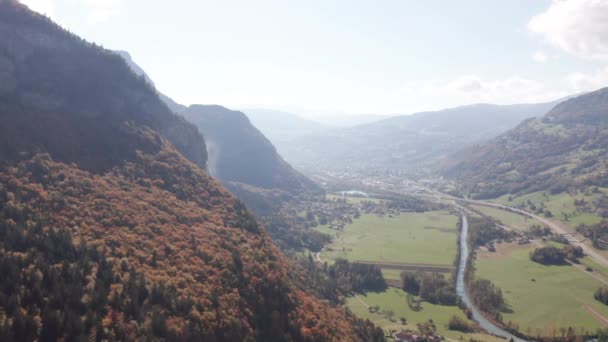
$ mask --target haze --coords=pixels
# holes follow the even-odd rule
[[[546,101],[575,93],[597,89],[608,80],[607,62],[608,48],[607,20],[608,6],[602,1],[476,1],[309,1],[299,4],[281,1],[179,1],[107,0],[24,0],[26,5],[49,16],[63,26],[87,39],[111,49],[128,50],[159,86],[160,90],[183,103],[220,104],[237,108],[266,108],[284,110],[310,116],[361,114],[403,114],[480,102],[502,104]]]

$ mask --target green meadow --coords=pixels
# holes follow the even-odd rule
[[[480,334],[467,334],[447,329],[447,324],[450,318],[455,315],[460,317],[466,320],[466,317],[460,309],[456,306],[447,306],[435,305],[425,302],[421,303],[421,309],[417,310],[411,309],[407,302],[407,293],[400,289],[392,288],[388,288],[386,291],[378,293],[370,293],[347,298],[347,307],[356,315],[362,318],[370,320],[385,330],[391,330],[409,329],[416,330],[416,324],[425,322],[432,319],[437,328],[437,332],[442,335],[454,340],[467,340],[474,339],[484,341],[505,341],[500,339],[486,335]],[[369,311],[368,306],[378,306],[379,310],[373,313]],[[400,321],[402,317],[406,319],[407,325],[402,325]],[[389,312],[392,312],[392,316],[389,316]]]
[[[479,258],[476,262],[476,277],[489,279],[501,289],[508,305],[512,308],[513,313],[503,313],[503,322],[511,321],[518,324],[520,331],[533,335],[549,336],[562,328],[575,327],[579,333],[580,330],[593,332],[599,328],[604,328],[605,324],[595,315],[591,311],[608,318],[608,307],[595,300],[593,296],[595,291],[602,285],[599,281],[572,266],[545,266],[531,261],[529,255],[534,247],[526,247],[516,249],[504,255]]]
[[[485,215],[495,218],[504,224],[517,230],[521,230],[523,231],[528,230],[529,226],[536,225],[545,226],[537,220],[523,215],[521,215],[504,210],[483,206],[475,206],[474,204],[473,208],[479,211]]]
[[[343,233],[337,235],[331,244],[327,246],[322,254],[323,259],[329,259],[344,258],[352,261],[356,260],[371,261],[452,265],[457,253],[457,226],[458,218],[445,211],[434,211],[422,213],[407,213],[392,217],[380,217],[376,215],[363,215],[351,224],[345,226]],[[329,230],[325,227],[319,227],[320,231]],[[336,235],[336,231],[331,231],[332,235]]]
[[[495,200],[496,202],[514,207],[527,203],[529,201],[538,207],[542,202],[546,208],[551,211],[555,219],[561,220],[569,224],[570,226],[575,227],[580,224],[592,224],[600,222],[601,218],[597,214],[578,211],[574,204],[575,199],[584,199],[590,204],[602,194],[582,194],[572,195],[568,193],[563,193],[552,195],[545,192],[536,192],[525,195],[516,197],[508,195],[501,196]],[[606,193],[608,188],[600,188],[600,191]],[[511,201],[508,200],[511,196]]]

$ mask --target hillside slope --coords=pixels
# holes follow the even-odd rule
[[[144,81],[131,75],[128,67],[122,59],[108,51],[92,48],[76,37],[39,18],[25,15],[24,10],[18,10],[20,15],[9,16],[9,12],[3,13],[3,24],[0,28],[1,43],[0,76],[0,99],[9,100],[17,107],[26,105],[33,110],[50,112],[38,118],[36,134],[24,137],[18,130],[11,130],[2,138],[11,141],[16,150],[10,150],[7,144],[2,144],[0,155],[2,159],[13,156],[34,139],[36,143],[45,144],[49,150],[61,155],[67,160],[87,156],[90,168],[102,167],[103,162],[94,160],[98,151],[89,150],[90,144],[74,144],[69,141],[77,136],[64,135],[61,139],[47,139],[47,135],[55,129],[63,129],[68,123],[57,117],[59,113],[79,118],[83,125],[100,125],[100,129],[84,136],[80,132],[78,136],[88,142],[103,138],[104,126],[120,121],[134,120],[156,130],[169,140],[185,156],[198,165],[204,167],[206,162],[206,150],[204,141],[193,126],[180,117],[171,113]],[[12,128],[31,124],[31,118],[25,114],[2,118],[11,121]],[[78,132],[86,127],[70,127]],[[4,0],[5,6],[12,1]]]
[[[258,129],[254,127],[243,113],[215,105],[192,105],[180,113],[188,120],[195,124],[206,138],[209,152],[209,169],[211,174],[220,180],[246,202],[250,206],[258,211],[264,212],[270,210],[272,199],[278,200],[287,197],[320,191],[319,187],[313,182],[295,170],[279,156],[274,147]],[[267,207],[260,204],[264,202],[268,202]]]
[[[251,122],[242,112],[234,111],[218,105],[192,105],[188,107],[177,103],[168,96],[158,93],[162,101],[175,112],[186,118],[190,122],[195,124],[199,130],[203,134],[208,145],[209,159],[209,172],[218,179],[258,214],[265,215],[275,211],[281,203],[294,196],[321,192],[320,187],[291,167],[277,152],[273,144]],[[121,51],[116,51],[127,63],[135,73],[141,76],[151,84],[154,84],[142,68],[135,63],[127,52]]]
[[[487,143],[464,150],[451,156],[443,166],[443,173],[462,182],[469,193],[476,197],[485,198],[493,198],[507,193],[516,194],[528,193],[541,190],[546,190],[557,193],[573,188],[592,185],[603,186],[608,185],[608,176],[606,172],[608,165],[608,87],[597,91],[570,99],[558,105],[542,118],[528,119],[513,129]]]
[[[274,147],[258,129],[254,127],[243,113],[215,105],[193,105],[181,113],[187,120],[195,124],[206,137],[209,145],[210,158],[209,165],[210,172],[221,180],[228,182],[239,182],[263,188],[274,188],[296,193],[304,191],[316,185],[297,172],[278,155]]]
[[[393,117],[373,123],[362,125],[347,129],[329,131],[297,139],[284,149],[284,154],[287,160],[297,166],[310,169],[321,168],[333,170],[352,170],[366,172],[390,169],[417,171],[433,166],[439,158],[476,143],[492,138],[513,127],[526,118],[542,115],[552,108],[556,102],[536,104],[504,105],[479,104],[454,108],[433,112],[423,112],[410,115]]]
[[[339,307],[332,307],[291,284],[288,266],[262,227],[258,225],[242,204],[193,163],[204,164],[203,140],[197,131],[169,111],[146,81],[135,76],[117,55],[86,43],[13,0],[0,0],[0,134],[1,140],[0,193],[0,341],[67,340],[203,340],[207,341],[280,340],[290,341],[335,340],[367,340],[377,333],[371,325],[359,323]]]

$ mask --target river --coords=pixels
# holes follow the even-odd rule
[[[514,341],[522,342],[526,342],[528,341],[517,337],[497,326],[483,316],[479,310],[472,304],[465,287],[464,275],[469,256],[469,247],[467,242],[468,232],[468,222],[466,215],[462,214],[462,226],[460,236],[460,257],[457,274],[457,279],[456,290],[463,303],[472,311],[472,317],[483,329],[492,334],[509,339],[513,338]]]

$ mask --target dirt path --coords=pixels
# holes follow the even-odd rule
[[[322,252],[321,250],[320,252],[318,252],[315,254],[316,258],[317,261],[322,264],[323,262],[323,261],[320,256]]]
[[[603,284],[607,286],[608,286],[608,280],[599,274],[594,271],[590,271],[592,272],[586,270],[586,266],[580,264],[576,264],[571,262],[568,260],[569,263],[574,267],[580,271],[594,278],[599,281]]]
[[[606,325],[608,325],[608,318],[607,318],[588,305],[583,305],[584,310],[585,309],[599,321],[605,324]]]
[[[358,300],[357,301],[360,303],[366,308],[369,309],[370,306],[366,303],[365,303],[356,293],[354,297]]]
[[[375,265],[382,269],[387,269],[407,271],[417,271],[432,272],[449,273],[453,271],[455,267],[452,265],[430,264],[416,263],[392,262],[386,261],[375,261],[359,260],[355,260],[352,262],[363,264],[371,265]]]

